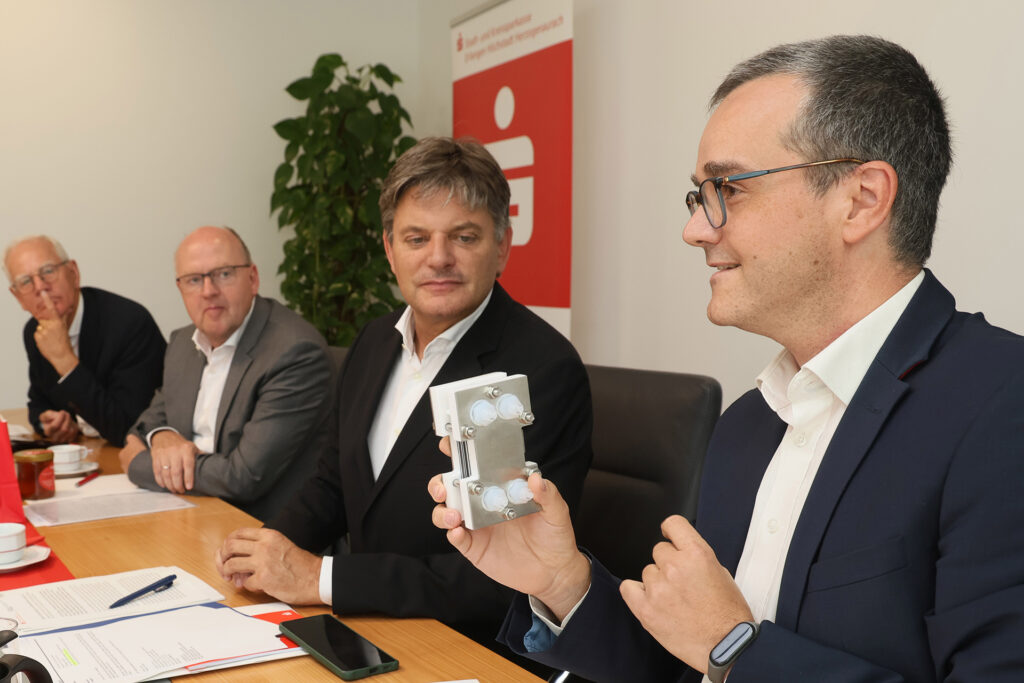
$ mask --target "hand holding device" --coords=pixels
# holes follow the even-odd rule
[[[542,478],[539,473],[532,473],[527,482],[535,502],[542,508],[538,514],[522,516],[502,524],[471,530],[463,526],[461,512],[446,505],[447,490],[442,480],[445,475],[435,475],[428,484],[429,493],[438,504],[431,515],[435,526],[446,530],[449,542],[475,566],[492,579],[517,591],[535,596],[548,606],[560,621],[590,587],[590,562],[577,548],[567,504],[553,483]],[[441,450],[451,456],[447,438],[441,441]]]

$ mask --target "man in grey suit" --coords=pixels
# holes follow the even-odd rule
[[[330,367],[323,338],[307,321],[275,301],[258,296],[259,276],[245,243],[231,228],[202,227],[184,239],[175,254],[176,281],[193,324],[172,332],[165,359],[163,386],[129,432],[120,460],[131,481],[144,488],[221,497],[260,519],[265,519],[310,475],[321,447],[329,404]]]

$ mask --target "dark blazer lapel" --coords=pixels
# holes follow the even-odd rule
[[[346,405],[336,407],[343,412],[340,418],[341,432],[337,435],[342,455],[342,477],[350,463],[356,468],[357,481],[364,482],[357,486],[346,487],[346,496],[369,496],[374,480],[368,444],[369,435],[385,389],[402,346],[402,337],[390,324],[385,331],[386,336],[380,339],[367,339],[363,342],[370,345],[372,355],[367,362],[358,367],[346,366],[343,381],[352,383],[356,386],[367,387],[367,391],[361,394],[356,405]],[[345,451],[355,451],[355,457],[345,457]],[[348,443],[353,439],[358,439],[358,443]],[[405,435],[403,430],[399,440]]]
[[[432,382],[432,386],[482,374],[481,356],[498,347],[511,298],[497,283],[493,289],[490,302],[475,324],[466,332]],[[372,497],[383,488],[405,460],[412,454],[424,438],[438,438],[429,427],[432,423],[429,390],[421,398],[414,409],[394,445],[371,493]],[[423,429],[423,425],[429,425],[427,429]]]
[[[836,506],[847,485],[901,398],[910,388],[902,379],[916,367],[926,361],[936,340],[954,313],[954,297],[926,270],[926,278],[870,366],[842,419],[825,454],[798,521],[787,557],[781,585],[776,622],[783,627],[795,629],[809,571]]]
[[[251,317],[234,353],[225,383],[218,409],[214,439],[215,449],[220,450],[221,446],[219,441],[225,419],[229,412],[242,380],[252,361],[252,352],[258,341],[268,321],[271,307],[269,301],[257,295],[255,299]]]
[[[179,385],[183,391],[182,395],[172,397],[166,396],[164,401],[167,425],[173,427],[190,440],[194,437],[193,432],[194,413],[203,371],[206,364],[206,359],[202,352],[196,348],[190,334],[182,339],[182,343],[187,345],[184,355],[185,360],[181,367],[172,369],[176,373],[180,373],[182,380]],[[166,385],[161,391],[167,391]]]
[[[785,423],[765,404],[760,392],[754,390],[736,402],[755,402],[756,417],[745,419],[741,429],[731,421],[728,425],[721,422],[708,449],[709,457],[705,464],[700,492],[697,527],[703,537],[715,550],[718,561],[734,575],[742,553],[757,493],[763,476],[786,429]],[[736,406],[746,418],[747,411],[743,407]]]

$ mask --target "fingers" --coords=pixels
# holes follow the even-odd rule
[[[67,411],[45,411],[40,416],[40,421],[44,432],[44,436],[54,441],[61,442],[67,442],[73,440],[78,434],[78,426]]]
[[[432,512],[432,521],[437,528],[444,529],[454,529],[460,527],[463,521],[459,511],[442,504],[436,506]]]
[[[439,448],[443,453],[449,457],[451,457],[451,452],[450,437],[446,436],[441,439],[439,444]]]
[[[472,544],[472,535],[465,527],[459,526],[448,531],[447,538],[450,544],[463,555],[468,555]]]
[[[151,454],[154,479],[158,485],[174,493],[183,494],[191,490],[194,486],[196,448],[192,442],[182,440],[174,445],[161,447],[154,444]]]
[[[47,291],[43,290],[41,293],[41,297],[44,305],[45,317],[44,319],[55,319],[59,318],[58,312]]]
[[[447,497],[447,492],[442,479],[442,475],[439,474],[431,478],[428,484],[428,491],[434,501],[438,503],[444,503]]]
[[[674,547],[679,548],[696,543],[701,546],[707,545],[703,539],[690,523],[690,522],[680,515],[672,515],[664,520],[661,525],[662,534]]]

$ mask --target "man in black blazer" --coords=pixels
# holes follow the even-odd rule
[[[444,534],[429,524],[430,501],[422,489],[433,474],[451,468],[433,432],[427,387],[494,371],[527,374],[536,422],[523,430],[527,454],[575,505],[592,456],[590,441],[592,418],[588,381],[579,356],[563,336],[507,294],[495,281],[507,262],[511,241],[508,185],[497,163],[478,143],[428,138],[404,154],[389,174],[381,200],[387,255],[409,307],[367,324],[350,350],[339,385],[334,439],[305,488],[262,529],[242,529],[230,534],[217,556],[218,570],[228,579],[295,604],[327,602],[339,614],[378,612],[399,616],[432,616],[491,643],[512,593],[483,576],[447,544]],[[346,534],[351,552],[326,559],[314,555]]]
[[[685,241],[704,250],[711,276],[710,320],[771,337],[785,348],[758,378],[758,388],[738,399],[718,421],[707,453],[695,530],[682,517],[669,517],[640,581],[620,581],[576,548],[571,523],[556,489],[534,475],[529,483],[543,512],[472,533],[461,526],[457,511],[438,505],[433,520],[483,572],[534,597],[518,597],[500,635],[514,649],[597,681],[652,681],[771,682],[1024,681],[1024,496],[1024,339],[957,310],[952,296],[923,265],[929,254],[941,191],[952,161],[943,101],[919,62],[902,47],[871,36],[837,36],[772,49],[735,67],[712,98],[714,109],[700,142]],[[431,494],[442,503],[445,488],[432,480]]]
[[[57,241],[44,235],[22,239],[8,246],[3,263],[15,298],[34,317],[26,323],[23,337],[29,361],[29,418],[37,432],[56,442],[69,442],[78,436],[81,428],[92,428],[113,445],[122,445],[127,431],[160,385],[166,342],[148,310],[135,302],[104,290],[79,286],[80,277],[77,265]]]

